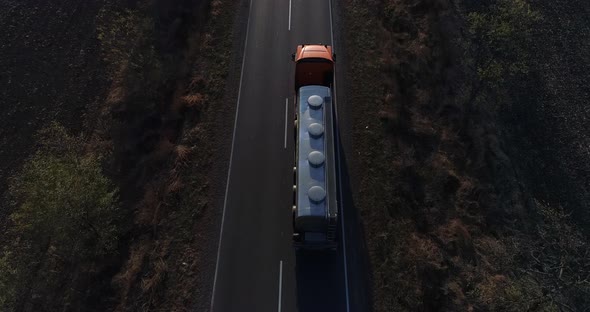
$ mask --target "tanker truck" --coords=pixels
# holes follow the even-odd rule
[[[292,56],[295,66],[295,146],[294,182],[293,187],[293,244],[296,249],[328,249],[335,250],[337,246],[337,233],[338,211],[336,169],[335,163],[334,114],[332,98],[332,85],[334,69],[334,57],[331,47],[326,45],[299,45],[296,51]]]

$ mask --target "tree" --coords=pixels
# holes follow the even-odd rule
[[[539,13],[531,9],[530,5],[524,0],[497,0],[487,7],[476,12],[472,12],[467,15],[468,33],[467,53],[466,62],[476,75],[472,82],[471,90],[467,105],[471,106],[482,91],[486,90],[492,93],[496,93],[503,89],[508,84],[514,82],[516,78],[528,73],[529,55],[529,48],[531,46],[533,26],[542,18]]]
[[[104,257],[116,252],[119,238],[121,218],[116,188],[110,180],[102,174],[100,158],[92,153],[85,152],[82,138],[69,135],[63,127],[54,124],[40,132],[41,149],[26,162],[21,172],[12,179],[9,190],[15,212],[11,214],[12,225],[7,233],[11,240],[2,250],[0,256],[0,310],[19,310],[26,304],[30,304],[33,298],[39,298],[35,304],[40,306],[50,301],[50,296],[67,282],[76,283],[68,278],[91,268]],[[76,291],[73,287],[68,287],[66,293]]]
[[[102,174],[98,159],[92,156],[80,157],[62,157],[40,153],[31,159],[25,166],[22,174],[11,187],[11,191],[19,205],[11,217],[14,222],[16,231],[24,236],[37,242],[47,241],[53,246],[65,253],[72,252],[85,257],[99,256],[114,250],[117,242],[117,199],[115,189],[109,180]]]

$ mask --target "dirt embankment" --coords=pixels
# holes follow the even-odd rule
[[[204,282],[200,270],[208,255],[202,233],[212,220],[211,198],[217,195],[209,187],[209,176],[222,157],[211,157],[217,148],[213,133],[224,133],[216,119],[230,111],[223,100],[225,84],[233,48],[231,41],[237,1],[105,1],[33,3],[2,2],[2,16],[4,43],[2,62],[9,65],[0,79],[13,87],[2,89],[2,137],[0,155],[3,159],[1,192],[5,191],[8,177],[20,173],[20,167],[40,144],[34,134],[51,121],[57,121],[69,130],[69,135],[56,126],[50,132],[60,135],[42,143],[42,148],[25,169],[25,177],[54,172],[62,172],[61,177],[41,179],[62,194],[39,206],[54,214],[53,203],[65,203],[72,213],[56,226],[45,226],[43,217],[34,221],[41,227],[36,228],[23,217],[36,215],[27,209],[32,201],[27,194],[36,194],[35,187],[44,187],[27,180],[13,184],[12,204],[2,200],[2,218],[14,210],[20,214],[9,222],[11,241],[2,242],[0,289],[0,308],[22,311],[82,310],[95,311],[192,310],[196,304],[196,289]],[[84,189],[71,190],[79,197],[72,200],[60,188],[62,178],[71,182],[80,166],[92,171],[101,186],[115,184],[117,202],[111,209],[121,213],[109,218],[107,228],[91,224],[102,220],[87,220],[85,212],[93,197],[84,195]],[[106,236],[101,230],[117,233],[116,241],[97,251],[96,243]],[[80,232],[79,239],[85,243],[64,244],[63,233]],[[38,163],[67,168],[68,172],[34,167]],[[110,190],[97,195],[107,204],[113,198]],[[69,223],[77,219],[88,221],[88,227]],[[39,243],[30,238],[40,234],[48,238]],[[88,252],[81,255],[74,252],[82,246]],[[74,141],[78,147],[65,146]]]
[[[354,160],[355,203],[363,219],[373,274],[374,306],[375,311],[537,311],[582,310],[589,305],[587,237],[582,234],[585,229],[573,222],[572,216],[586,214],[581,197],[587,184],[586,164],[563,152],[575,149],[580,156],[585,150],[584,115],[575,117],[573,112],[585,109],[580,104],[571,110],[565,100],[553,102],[550,95],[561,89],[570,91],[570,100],[585,93],[584,88],[576,89],[567,86],[584,81],[583,70],[567,69],[567,74],[555,75],[578,56],[585,65],[587,48],[569,49],[565,54],[553,48],[534,49],[559,38],[555,28],[563,28],[567,41],[583,35],[574,35],[588,27],[581,19],[566,13],[577,8],[573,3],[549,4],[545,1],[500,0],[475,3],[439,0],[393,0],[371,1],[350,0],[344,5],[346,30],[345,39],[347,77],[354,77],[354,82],[346,82],[353,123],[352,136]],[[551,123],[550,106],[560,106],[560,110],[569,110],[564,124]],[[570,160],[550,170],[540,169],[538,165],[560,158]],[[550,140],[541,139],[550,131],[556,131]],[[564,25],[578,25],[570,33]],[[576,138],[573,144],[564,141],[565,137]],[[530,110],[536,111],[527,118],[521,118]],[[542,8],[552,7],[553,16]],[[568,168],[565,174],[556,168]],[[537,131],[546,125],[548,131]]]

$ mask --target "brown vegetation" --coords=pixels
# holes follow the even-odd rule
[[[521,172],[535,169],[524,167],[506,152],[506,144],[514,142],[509,127],[501,117],[510,113],[529,89],[537,68],[545,61],[531,51],[532,43],[552,35],[534,36],[534,28],[543,23],[542,15],[524,0],[497,0],[475,4],[459,1],[433,0],[400,0],[360,1],[350,0],[345,4],[347,63],[347,76],[364,83],[348,84],[353,117],[353,149],[358,167],[368,169],[357,174],[359,192],[355,197],[363,217],[373,273],[374,309],[380,311],[535,311],[582,310],[589,305],[588,258],[586,237],[570,218],[559,202],[546,203],[532,190],[538,182],[524,179]],[[527,145],[511,145],[510,151],[526,152]],[[382,120],[382,127],[373,126],[375,120]],[[575,208],[584,211],[583,204]],[[533,94],[527,100],[534,102]]]

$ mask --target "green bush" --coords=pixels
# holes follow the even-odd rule
[[[117,194],[117,190],[111,181],[102,174],[100,159],[90,154],[84,153],[82,138],[69,136],[64,128],[55,124],[41,132],[42,149],[26,162],[20,174],[13,178],[9,189],[15,211],[11,214],[12,224],[8,234],[13,240],[5,246],[0,261],[0,310],[11,310],[13,306],[19,302],[26,302],[35,294],[52,294],[77,269],[84,270],[84,264],[92,263],[116,251],[120,230],[119,225],[120,217]]]
[[[154,46],[154,39],[155,31],[153,18],[148,14],[149,10],[143,7],[133,10],[126,9],[122,10],[107,6],[100,11],[98,16],[97,37],[100,42],[102,58],[108,65],[112,74],[116,77],[122,74],[126,76],[127,80],[137,83],[142,80],[155,81],[159,81],[162,77],[162,63],[159,55]],[[142,91],[150,90],[146,88]],[[123,69],[123,72],[118,72]]]
[[[93,157],[57,157],[53,155],[36,154],[26,165],[21,175],[10,190],[20,204],[11,217],[14,222],[16,232],[36,241],[46,238],[60,249],[74,252],[80,255],[93,257],[112,251],[116,247],[117,231],[115,219],[117,214],[116,195],[113,186],[107,178],[102,175],[99,161]]]
[[[528,51],[532,38],[532,31],[534,24],[542,18],[539,13],[531,9],[530,5],[524,0],[497,0],[486,9],[479,12],[472,12],[467,15],[467,19],[471,40],[470,47],[471,53],[475,60],[475,66],[480,79],[495,83],[502,83],[509,77],[528,73]]]

